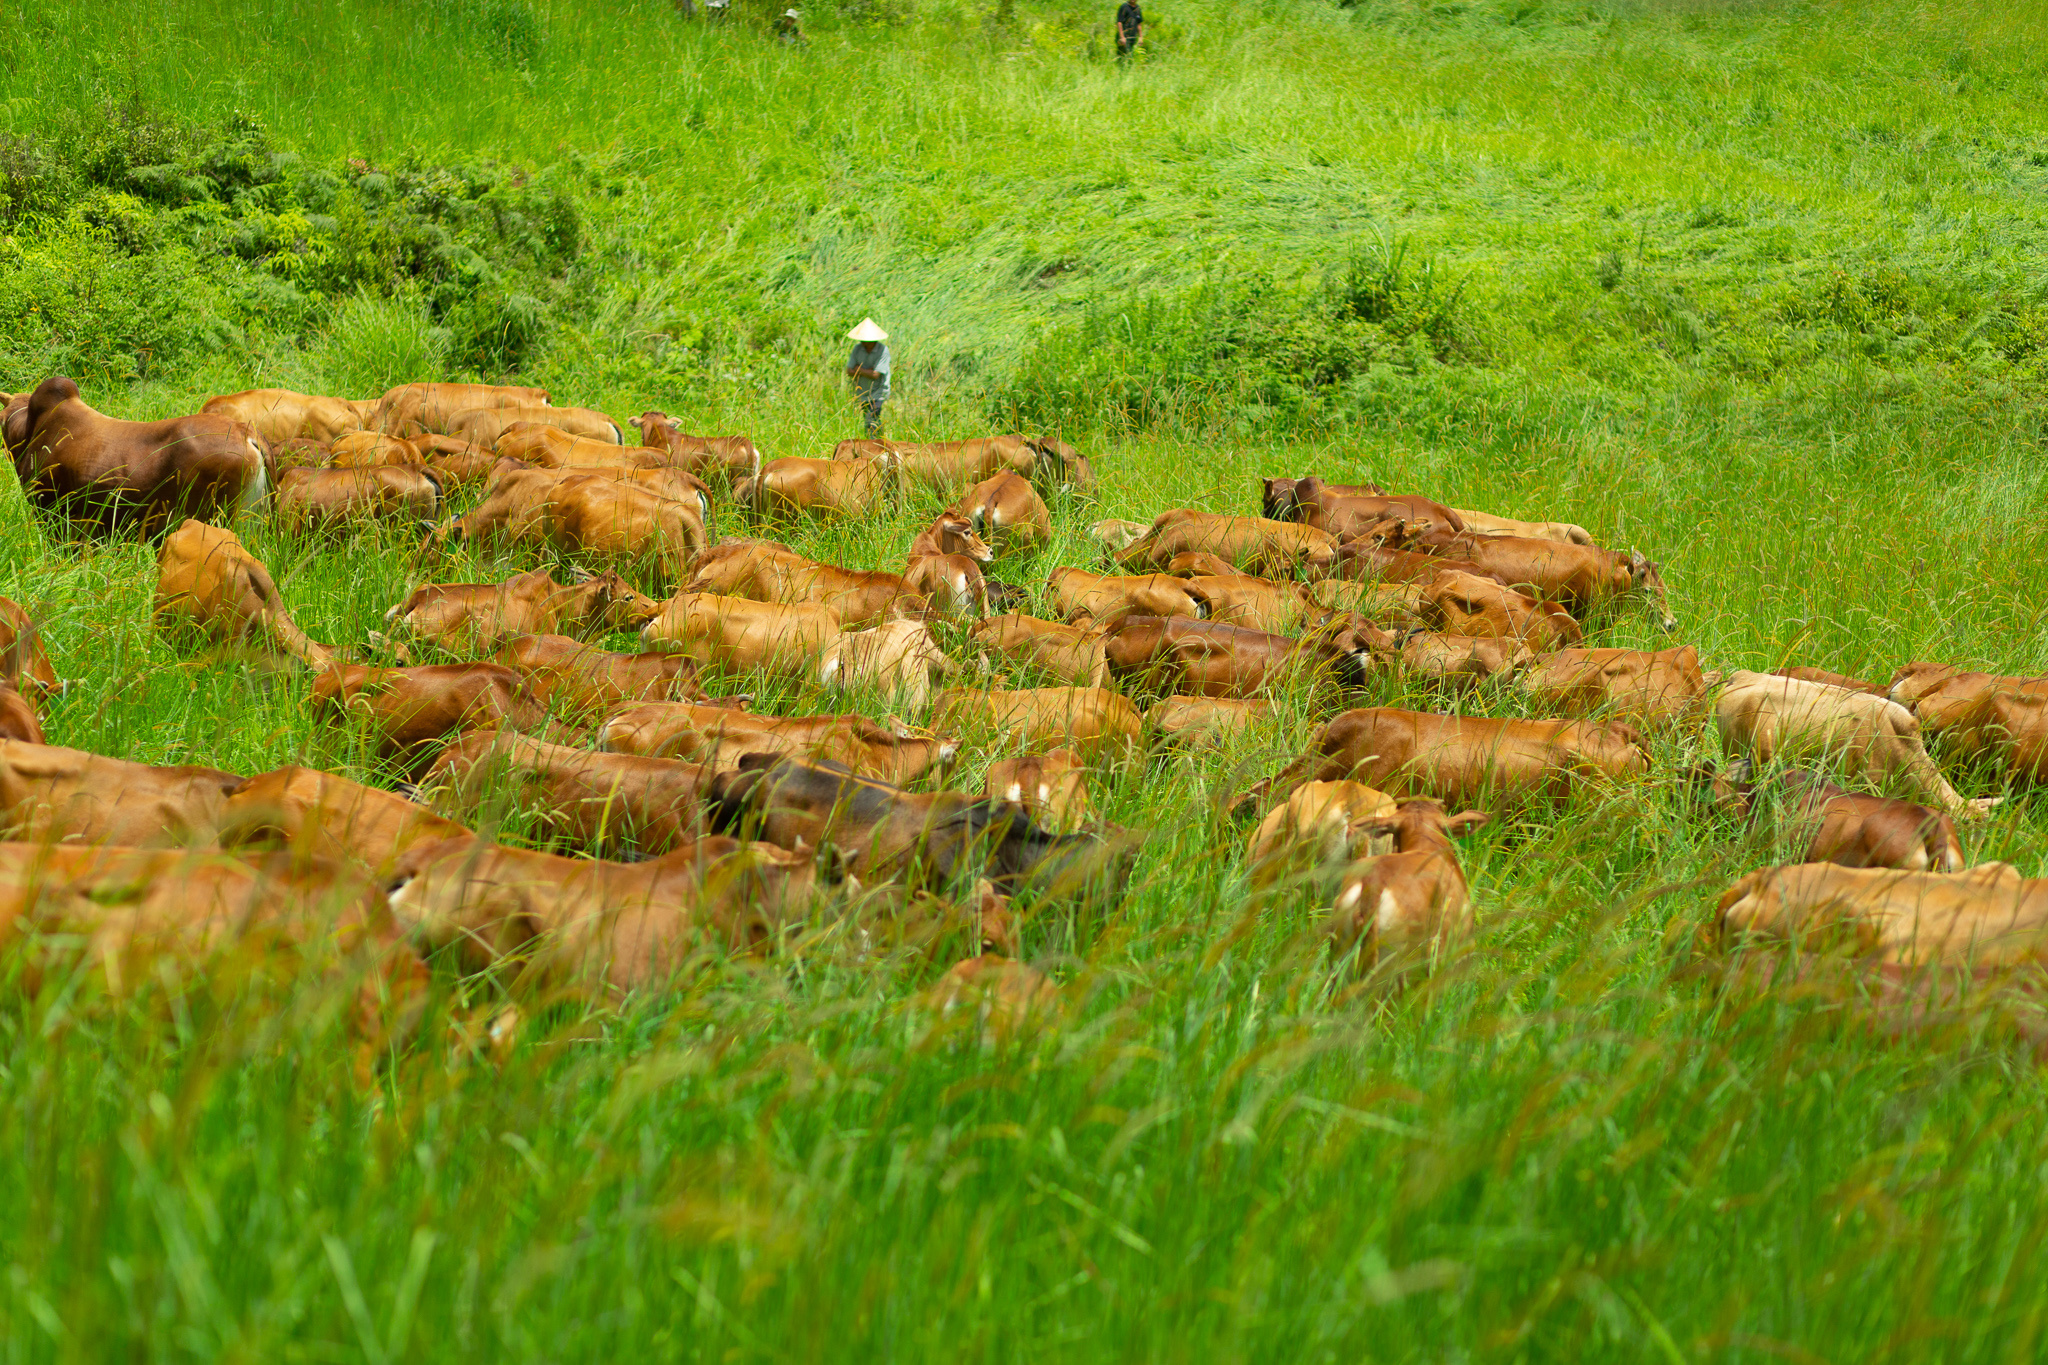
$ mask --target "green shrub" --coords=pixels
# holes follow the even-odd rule
[[[336,311],[317,354],[319,366],[336,391],[353,396],[372,396],[400,383],[444,372],[450,359],[451,339],[447,329],[435,325],[425,301],[414,294],[385,299],[364,291],[343,302]]]

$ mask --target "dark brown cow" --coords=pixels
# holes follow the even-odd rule
[[[660,411],[647,411],[630,423],[639,430],[643,447],[660,451],[680,466],[701,474],[716,470],[729,480],[755,476],[760,470],[762,461],[755,443],[747,436],[706,437],[682,434],[675,423]]]
[[[312,716],[327,723],[341,723],[362,716],[380,757],[413,756],[422,747],[452,733],[509,726],[528,729],[542,725],[547,717],[516,671],[497,664],[469,663],[401,668],[388,668],[335,663],[313,681]]]
[[[1917,717],[1923,734],[1943,743],[1946,751],[1966,758],[1989,757],[2021,779],[2036,784],[2048,779],[2048,677],[2027,677],[1963,671],[1945,664],[1920,662],[1906,665],[1895,673],[1889,693],[1890,700],[1908,707]]]
[[[439,478],[430,470],[412,465],[346,469],[289,468],[279,473],[273,508],[279,527],[289,530],[324,530],[393,515],[415,521],[431,521],[439,516],[443,494]]]
[[[227,796],[244,781],[239,775],[200,766],[159,767],[104,757],[69,748],[0,741],[0,837],[37,842],[147,846],[212,845]]]
[[[1712,783],[1717,805],[1747,816],[1759,809],[1758,793],[1775,794],[1792,823],[1793,838],[1806,837],[1803,862],[1829,862],[1852,867],[1888,867],[1916,871],[1958,872],[1965,864],[1957,827],[1948,815],[1923,805],[1902,800],[1849,792],[1812,770],[1790,769],[1761,784],[1745,780],[1750,767],[1745,759]]]
[[[1416,495],[1387,495],[1375,485],[1349,486],[1328,484],[1313,475],[1298,479],[1264,479],[1263,515],[1272,520],[1301,522],[1335,535],[1340,541],[1351,538],[1384,521],[1425,522],[1454,532],[1466,529],[1461,514],[1441,503]]]
[[[1205,621],[1128,615],[1110,628],[1104,645],[1112,673],[1127,677],[1135,676],[1157,690],[1215,697],[1255,697],[1293,678],[1325,671],[1342,683],[1361,685],[1371,666],[1370,648],[1361,634],[1346,624],[1298,638]]]
[[[618,653],[560,635],[519,635],[503,643],[494,660],[520,671],[535,699],[578,721],[610,713],[630,703],[645,701],[706,701],[693,661],[686,656],[662,651]]]
[[[651,702],[627,707],[606,721],[600,731],[600,746],[612,752],[687,759],[720,770],[730,769],[748,752],[767,752],[842,764],[857,772],[898,783],[909,782],[952,760],[958,744],[932,736],[915,736],[879,726],[864,716],[845,714],[801,716],[759,715],[721,706],[676,702]]]
[[[1588,779],[1622,780],[1643,776],[1649,769],[1649,752],[1641,734],[1626,723],[1565,720],[1528,720],[1446,716],[1384,707],[1347,711],[1324,725],[1312,740],[1309,753],[1238,799],[1237,810],[1283,800],[1304,781],[1355,779],[1397,797],[1433,795],[1447,804],[1467,805],[1488,792],[1510,803],[1541,796],[1561,796]]]
[[[616,573],[586,574],[567,586],[557,582],[544,570],[516,575],[500,584],[431,584],[418,587],[385,614],[385,621],[420,639],[429,640],[452,652],[492,647],[508,635],[559,634],[583,635],[597,631],[637,630],[658,615],[660,603],[640,593]]]
[[[229,418],[207,413],[152,422],[132,422],[107,417],[82,402],[75,382],[57,375],[43,381],[32,394],[18,423],[25,434],[12,452],[22,488],[31,502],[110,529],[129,523],[150,534],[182,517],[221,518],[262,498],[269,489],[266,453],[253,428]]]
[[[447,745],[419,785],[433,795],[437,808],[458,813],[475,811],[493,791],[522,805],[538,806],[542,828],[595,853],[633,850],[664,853],[692,842],[705,833],[700,804],[714,771],[701,763],[568,748],[500,730],[463,736]]]
[[[328,666],[333,651],[307,637],[292,618],[266,567],[245,549],[233,532],[189,519],[164,540],[158,556],[159,576],[152,619],[180,622],[211,638],[238,641],[256,638],[316,668]]]

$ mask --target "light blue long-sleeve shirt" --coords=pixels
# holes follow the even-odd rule
[[[879,377],[871,379],[858,375],[853,376],[854,385],[861,398],[869,402],[882,402],[890,396],[890,354],[886,343],[857,343],[852,351],[849,365],[876,371]]]

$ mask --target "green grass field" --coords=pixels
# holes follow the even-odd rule
[[[1111,6],[846,0],[807,11],[808,49],[775,47],[751,10],[717,30],[636,0],[352,0],[343,6],[58,0],[1,12],[0,387],[70,371],[105,412],[155,417],[255,383],[364,394],[406,377],[513,376],[623,417],[659,406],[696,431],[750,431],[766,455],[821,454],[860,424],[837,379],[845,327],[872,312],[895,337],[894,436],[966,436],[1022,413],[1082,446],[1103,478],[1096,500],[1060,499],[1055,544],[998,576],[1035,589],[1054,564],[1094,562],[1085,524],[1183,506],[1253,512],[1261,474],[1367,477],[1505,515],[1573,520],[1662,562],[1680,632],[1714,668],[1811,664],[1877,678],[1916,658],[2037,674],[2048,651],[2040,463],[2048,416],[2048,165],[2041,5],[1214,2],[1156,6],[1153,52],[1126,70],[1103,51]],[[1662,742],[1648,782],[1499,820],[1464,844],[1481,930],[1472,954],[1400,999],[1350,991],[1323,959],[1307,897],[1254,907],[1223,799],[1291,757],[1332,698],[1285,697],[1288,724],[1214,757],[1146,754],[1097,776],[1101,813],[1150,834],[1122,904],[1028,922],[1024,953],[1061,983],[1064,1025],[1002,1047],[936,1024],[917,999],[950,957],[853,948],[831,922],[765,959],[706,956],[664,992],[611,1007],[542,1008],[501,1064],[477,1053],[491,988],[442,975],[423,1033],[363,1089],[327,999],[151,988],[117,1006],[83,980],[0,1007],[0,1333],[9,1360],[2031,1360],[2042,1351],[2045,1094],[2031,1051],[1974,1024],[1891,1039],[1813,1000],[1731,997],[1678,970],[1664,943],[1739,873],[1788,855],[1771,834],[1701,814],[1679,774],[1717,752],[1712,730]],[[35,614],[72,689],[45,712],[53,743],[252,773],[300,760],[390,780],[306,717],[307,677],[152,631],[150,546],[69,542],[9,487],[0,499],[0,591]],[[409,529],[295,543],[254,522],[244,534],[314,638],[356,646],[414,582]],[[798,548],[855,567],[893,567],[938,502],[907,499],[879,523],[803,530]],[[2048,805],[2024,788],[1966,836],[1971,857],[2043,867]],[[1406,274],[1379,312],[1331,304],[1347,264],[1400,250]],[[1640,612],[1604,623],[1588,643],[1662,644]],[[446,563],[440,582],[532,566],[511,555]],[[1968,796],[2002,792],[1999,774],[1947,765]],[[1441,704],[1382,682],[1351,704]]]

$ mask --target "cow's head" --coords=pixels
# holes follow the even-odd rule
[[[1262,482],[1262,516],[1271,520],[1286,521],[1299,520],[1300,510],[1297,489],[1302,480],[1291,478],[1265,478]]]
[[[1630,550],[1627,566],[1632,589],[1650,595],[1660,614],[1660,626],[1667,631],[1675,629],[1677,622],[1668,607],[1665,585],[1657,564],[1649,560],[1639,551]]]
[[[1935,662],[1914,662],[1900,667],[1893,676],[1887,694],[1889,700],[1911,709],[1922,698],[1936,690],[1961,671],[1953,666]]]
[[[951,513],[941,515],[933,524],[928,533],[936,544],[938,553],[964,555],[979,563],[990,563],[995,557],[994,551],[974,530],[973,522],[969,518]]]

